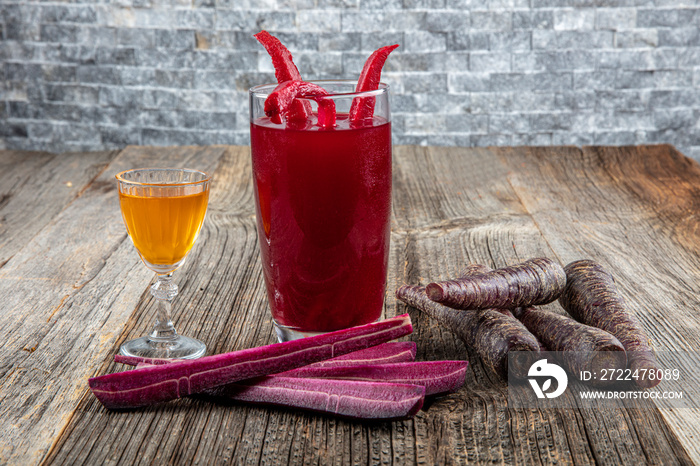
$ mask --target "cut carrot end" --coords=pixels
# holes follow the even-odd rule
[[[432,283],[426,286],[426,293],[431,300],[439,302],[443,300],[444,296],[444,292],[443,287],[436,283]]]

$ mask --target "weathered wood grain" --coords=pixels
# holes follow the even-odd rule
[[[184,334],[199,338],[207,344],[210,352],[217,353],[275,342],[263,284],[255,229],[254,206],[251,187],[250,156],[247,148],[228,148],[215,172],[208,213],[198,242],[184,265],[174,276],[181,290],[173,305],[175,325]],[[286,438],[295,435],[296,430],[288,426],[316,420],[310,414],[300,421],[294,412],[246,406],[241,404],[215,405],[194,399],[175,404],[121,415],[107,412],[88,391],[75,418],[48,461],[60,464],[98,464],[115,461],[121,463],[162,461],[175,463],[258,462],[264,447],[268,445],[276,452],[270,454],[270,458],[286,458],[291,452],[280,450],[281,445],[291,449],[291,439],[272,443],[264,434]],[[122,341],[144,334],[149,328],[154,311],[154,303],[144,284],[142,297],[126,326],[126,331],[105,355],[100,373],[124,370],[123,366],[110,361]],[[142,448],[134,448],[131,441]]]
[[[56,215],[81,193],[87,184],[100,174],[105,167],[116,155],[118,151],[105,151],[101,152],[54,154],[42,152],[29,152],[0,150],[0,267],[4,264],[29,241]]]
[[[432,441],[447,442],[453,452],[478,463],[510,461],[521,464],[562,462],[575,463],[631,464],[638,462],[687,463],[689,459],[677,442],[673,443],[658,433],[671,433],[664,420],[655,411],[624,414],[623,409],[587,410],[584,415],[579,409],[531,411],[508,409],[506,385],[486,370],[470,347],[462,350],[471,364],[466,383],[468,388],[453,394],[455,406],[477,406],[466,412],[456,408],[449,410],[451,416],[440,423],[460,425],[463,438],[459,438],[453,430],[438,433],[430,432],[424,439],[433,450]],[[418,231],[409,242],[408,248],[416,248],[406,256],[429,259],[417,262],[419,270],[412,272],[414,276],[437,275],[455,276],[464,264],[471,262],[500,264],[490,251],[497,250],[506,263],[515,263],[526,257],[541,255],[552,255],[534,225],[525,225],[505,231],[499,221],[491,227],[499,233],[489,233],[486,224],[475,230],[454,230],[446,234],[423,236]],[[455,353],[442,354],[434,352],[459,344],[452,335],[412,308],[398,304],[398,312],[409,311],[416,328],[415,335],[419,356],[429,359],[444,357],[455,358]],[[447,273],[432,269],[434,265],[430,258],[445,255],[443,268]],[[442,463],[445,458],[433,457],[430,461]],[[405,281],[415,283],[420,281],[407,276]],[[416,416],[416,424],[423,421],[423,416]],[[463,441],[470,448],[459,448]],[[577,406],[572,398],[571,407]]]
[[[558,156],[556,150],[501,150],[497,153],[510,167],[525,164],[532,170],[511,172],[507,177],[525,207],[563,264],[579,258],[591,258],[603,264],[613,275],[632,312],[636,315],[653,341],[656,351],[696,351],[700,344],[700,315],[694,310],[700,291],[700,219],[697,214],[700,208],[700,166],[668,146],[614,148],[586,148],[567,157]],[[700,409],[662,409],[661,413],[678,434],[694,461],[700,462],[700,447],[696,440],[700,435]],[[685,396],[695,400],[700,399],[700,388],[685,385]],[[690,358],[685,367],[697,367],[697,361]],[[666,383],[669,390],[674,388],[672,383]]]
[[[94,375],[124,329],[125,324],[153,274],[143,266],[127,238],[119,210],[114,175],[119,171],[140,166],[195,166],[212,171],[225,151],[223,147],[202,149],[185,148],[169,149],[130,148],[121,152],[100,176],[86,186],[81,195],[59,213],[0,269],[0,301],[3,305],[0,321],[0,415],[4,422],[0,425],[0,463],[34,464],[41,461],[73,415],[79,400],[85,393],[87,377]]]
[[[150,326],[154,305],[147,288],[150,277],[123,233],[108,254],[92,252],[93,262],[102,256],[100,271],[89,260],[81,276],[66,273],[54,294],[39,290],[36,296],[57,306],[61,296],[69,295],[55,316],[62,323],[68,306],[85,328],[71,333],[70,325],[48,331],[35,321],[15,327],[9,334],[31,334],[41,343],[31,355],[43,354],[47,378],[25,375],[17,379],[34,391],[26,398],[1,399],[2,405],[25,406],[8,414],[25,414],[40,402],[47,407],[32,419],[39,424],[58,419],[60,427],[42,435],[25,422],[18,429],[36,436],[30,441],[12,443],[12,457],[50,464],[193,464],[462,464],[466,463],[551,464],[689,464],[693,458],[687,454],[694,430],[669,414],[653,410],[607,409],[518,410],[507,408],[505,383],[486,370],[472,350],[433,321],[393,299],[393,290],[403,283],[420,283],[453,276],[468,262],[482,262],[494,268],[543,254],[564,261],[586,254],[600,258],[626,281],[631,275],[628,262],[661,260],[665,265],[625,288],[626,296],[645,313],[644,324],[660,328],[652,336],[668,348],[686,348],[698,341],[694,328],[677,329],[680,307],[697,305],[695,225],[691,213],[700,179],[683,157],[670,151],[657,163],[639,147],[639,155],[588,148],[483,149],[399,147],[395,149],[392,241],[385,316],[408,311],[413,319],[419,359],[469,359],[465,388],[456,393],[430,401],[413,420],[387,423],[352,422],[292,410],[209,403],[193,398],[126,413],[108,413],[87,390],[85,377],[125,369],[110,360],[122,341],[143,334]],[[116,158],[105,173],[136,160],[184,157],[183,163],[201,157],[216,165],[208,215],[199,242],[175,277],[181,292],[174,305],[175,323],[181,332],[203,339],[215,353],[274,342],[258,256],[248,148],[230,147],[206,149],[130,149]],[[4,269],[24,271],[40,266],[21,267],[24,252],[31,246],[52,259],[43,273],[57,260],[73,263],[72,255],[34,244],[43,236],[45,243],[59,234],[52,223],[0,270],[0,300],[6,296]],[[97,197],[85,204],[104,204],[117,194],[96,182],[61,215],[79,216],[70,209],[87,194]],[[647,247],[661,247],[680,256],[683,271],[664,276],[678,262],[659,251],[648,257]],[[669,179],[681,183],[671,189],[683,209],[661,203]],[[37,392],[37,379],[53,383],[46,396]],[[618,265],[611,252],[622,247],[628,256]],[[16,358],[9,369],[38,366]],[[94,236],[104,242],[110,229],[103,225]],[[56,373],[56,367],[79,379],[75,384]],[[71,419],[45,413],[59,406]],[[672,281],[680,291],[677,295],[662,291]],[[60,392],[65,400],[51,404],[45,400]],[[58,343],[68,334],[75,350]],[[89,359],[78,370],[71,359]],[[66,284],[84,283],[77,291],[70,291]],[[4,375],[0,389],[11,386]],[[90,342],[80,343],[84,334],[90,335]],[[45,448],[56,441],[48,456]]]
[[[564,170],[570,170],[569,161],[580,158],[580,148],[557,148],[542,156],[543,150],[510,149],[515,154],[529,153],[541,155],[536,161],[517,157],[499,156],[499,150],[487,149],[464,151],[436,148],[425,149],[401,148],[398,153],[405,156],[411,168],[399,163],[397,184],[407,191],[395,196],[396,230],[405,229],[406,283],[419,283],[456,276],[463,266],[470,262],[485,263],[491,266],[502,266],[540,255],[555,257],[565,253],[551,246],[550,237],[562,243],[576,243],[578,235],[570,231],[553,235],[547,235],[532,217],[518,190],[512,188],[512,178],[519,173],[535,173],[524,183],[540,196],[546,196],[548,189],[556,189],[560,180],[565,179],[562,173],[551,174],[547,170],[552,160],[560,163]],[[547,412],[538,413],[538,422],[526,422],[525,436],[502,430],[501,440],[507,444],[505,451],[519,451],[522,455],[515,458],[517,462],[595,462],[628,464],[653,458],[657,461],[683,463],[690,460],[676,439],[659,440],[658,432],[669,432],[669,428],[657,412],[650,413],[636,413],[623,417],[614,410],[588,412],[586,416],[558,418]],[[522,414],[506,409],[504,388],[497,381],[491,380],[495,385],[488,390],[491,395],[500,388],[500,396],[485,404],[487,410],[498,412],[513,422],[520,422]],[[426,317],[412,314],[417,328],[415,340],[427,343],[430,352],[434,346],[445,347],[443,341],[451,337],[430,332],[420,335]],[[568,199],[558,199],[557,209],[576,212],[579,197],[588,193],[580,193]],[[493,459],[483,453],[494,449],[482,444],[475,447],[469,456],[477,462],[488,462]],[[636,219],[614,214],[618,222],[634,224]],[[470,430],[478,430],[485,420],[477,418]],[[588,449],[567,449],[568,444],[593,446]],[[486,422],[487,430],[498,430],[498,424]],[[422,187],[430,184],[437,187],[428,193]],[[501,451],[495,461],[505,460],[507,456]],[[617,446],[621,443],[635,446],[623,450]],[[550,217],[549,223],[566,223]],[[555,305],[549,305],[552,310],[564,312]],[[439,179],[433,178],[431,173],[442,173]],[[470,351],[469,361],[478,360]],[[602,163],[593,168],[606,169]],[[517,439],[517,443],[510,444],[510,439]],[[588,188],[598,188],[593,182]],[[427,152],[437,155],[428,158]],[[635,172],[633,165],[627,171]]]

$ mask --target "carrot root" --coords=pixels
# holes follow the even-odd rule
[[[418,309],[434,319],[461,338],[466,345],[475,349],[485,365],[505,380],[508,375],[508,352],[513,351],[529,351],[539,355],[540,345],[536,338],[515,318],[497,310],[491,309],[478,312],[455,310],[437,303],[428,298],[424,287],[405,285],[396,290],[396,297],[405,303]],[[515,376],[521,378],[526,376],[529,365],[515,368]]]
[[[617,289],[612,275],[596,262],[588,260],[581,260],[570,263],[564,268],[567,278],[567,285],[559,300],[563,308],[577,320],[585,324],[608,331],[618,339],[626,350],[629,366],[633,375],[637,370],[637,385],[643,388],[650,388],[659,384],[657,374],[660,369],[646,334],[638,320],[627,311],[624,299]],[[654,376],[649,375],[654,371]]]
[[[566,274],[561,266],[548,258],[535,258],[516,265],[481,273],[453,280],[429,284],[426,288],[426,293],[432,300],[451,308],[469,310],[479,310],[495,308],[509,308],[524,307],[548,303],[556,300],[563,291],[566,284]]]

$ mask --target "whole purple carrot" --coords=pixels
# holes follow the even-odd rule
[[[600,375],[603,370],[624,370],[627,362],[626,353],[621,343],[612,335],[604,330],[581,323],[568,316],[552,312],[544,309],[531,307],[527,308],[518,308],[513,311],[515,315],[525,326],[550,351],[556,352],[569,372],[578,378],[583,370]],[[587,382],[596,385],[605,385],[615,382],[601,378]]]
[[[489,309],[478,311],[462,311],[453,309],[432,301],[427,295],[424,287],[405,285],[396,290],[396,298],[418,309],[434,319],[460,337],[468,347],[474,348],[481,358],[484,364],[504,379],[508,377],[508,352],[513,351],[528,351],[538,354],[541,346],[538,340],[508,311]],[[471,265],[463,272],[463,276],[482,274],[489,270],[483,265]],[[529,358],[517,358],[517,361],[523,360],[523,367],[514,367],[515,375],[520,378],[527,375]]]
[[[535,258],[516,265],[459,278],[455,280],[431,283],[426,288],[427,296],[434,301],[454,309],[475,310],[502,308],[510,309],[548,303],[557,299],[566,286],[566,274],[560,265],[547,258]]]
[[[660,381],[656,373],[660,370],[646,334],[638,320],[626,310],[626,305],[614,282],[614,277],[599,264],[590,260],[580,260],[568,264],[565,268],[567,279],[566,289],[559,299],[561,306],[578,321],[608,331],[618,339],[626,350],[630,370],[638,385],[643,388],[655,387]]]

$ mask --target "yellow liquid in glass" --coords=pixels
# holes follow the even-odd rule
[[[179,196],[143,197],[119,192],[122,214],[129,234],[135,246],[145,261],[155,265],[175,265],[186,256],[194,244],[203,222],[207,208],[209,190],[194,194]]]

